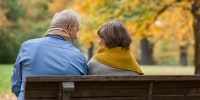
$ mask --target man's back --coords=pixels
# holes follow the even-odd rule
[[[26,75],[85,75],[87,71],[86,65],[84,65],[86,61],[85,57],[81,54],[79,50],[75,48],[72,44],[62,38],[58,36],[48,36],[48,37],[37,39],[30,40],[26,42],[22,45],[22,48],[24,56],[23,56],[25,60],[24,61],[26,65],[23,65],[26,67],[22,68],[22,73]]]
[[[19,93],[18,100],[22,100],[23,96],[24,89],[24,85],[25,77],[27,76],[48,75],[86,75],[87,73],[87,66],[85,57],[83,56],[81,52],[77,49],[69,42],[64,40],[62,37],[58,36],[46,36],[48,37],[30,40],[24,43],[23,44],[20,50],[18,57],[14,66],[14,75],[11,80],[12,80],[12,89],[16,94]]]

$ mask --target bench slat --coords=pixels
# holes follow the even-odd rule
[[[196,75],[177,76],[147,76],[142,76],[46,76],[26,77],[25,86],[25,99],[28,100],[85,100],[200,100],[200,76]]]

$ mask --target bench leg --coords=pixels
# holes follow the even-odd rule
[[[149,86],[148,95],[148,99],[146,100],[152,100],[153,87],[153,82],[150,82]]]
[[[73,92],[74,91],[74,87],[76,87],[74,86],[74,82],[62,82],[62,91],[60,91],[60,93],[63,93],[59,96],[59,99],[61,99],[61,100],[70,100],[70,92]],[[63,96],[61,97],[61,96]],[[61,98],[62,98],[62,99]]]

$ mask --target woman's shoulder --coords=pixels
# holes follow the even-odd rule
[[[92,59],[89,60],[87,64],[89,65],[87,66],[94,66],[98,65],[99,62],[92,58]]]

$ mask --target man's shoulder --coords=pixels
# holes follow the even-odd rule
[[[36,39],[31,39],[26,41],[21,45],[24,46],[32,44],[40,43],[44,38],[34,38]]]

